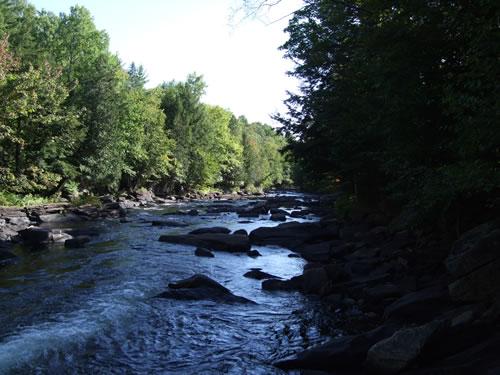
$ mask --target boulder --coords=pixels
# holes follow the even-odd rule
[[[91,236],[81,235],[80,236],[73,237],[75,238],[65,240],[64,243],[65,248],[82,248],[86,245],[85,244],[91,241]]]
[[[243,235],[248,236],[248,232],[244,229],[240,229],[233,232],[235,233],[232,234],[239,235]]]
[[[318,223],[307,223],[291,222],[289,223],[284,223],[274,227],[261,227],[254,230],[250,233],[250,239],[252,244],[263,245],[277,245],[292,249],[296,248],[308,242],[319,242],[336,238],[328,231]]]
[[[275,214],[271,215],[270,220],[273,221],[286,221],[286,216],[287,215],[283,214],[278,213],[280,214]]]
[[[447,307],[449,305],[450,301],[449,293],[445,287],[439,285],[433,286],[414,292],[407,294],[396,300],[388,306],[386,308],[384,314],[385,319],[393,320],[410,323],[422,323],[431,319],[440,313],[442,309]]]
[[[43,223],[56,223],[74,221],[81,221],[83,220],[82,216],[76,214],[71,212],[67,213],[61,214],[51,214],[39,215],[39,221]]]
[[[262,271],[259,269],[252,269],[252,270],[244,274],[243,276],[248,278],[252,278],[257,280],[272,279],[277,279],[279,278],[275,276]]]
[[[434,321],[422,326],[406,328],[400,330],[396,332],[391,336],[373,345],[368,351],[366,364],[369,369],[385,374],[393,374],[398,373],[411,365],[421,353],[426,344],[432,339],[432,337],[445,328],[448,323],[441,321]]]
[[[177,227],[186,227],[190,225],[188,224],[179,222],[172,220],[163,220],[159,221],[152,221],[152,226],[158,226]]]
[[[165,298],[181,300],[211,300],[216,302],[231,303],[255,303],[243,297],[234,295],[226,288],[217,282],[204,275],[197,274],[191,277],[168,285],[171,289],[156,296],[158,298]]]
[[[48,228],[30,228],[20,231],[19,233],[22,239],[27,243],[35,247],[44,247],[48,245],[48,243],[52,241],[53,235],[52,229]]]
[[[500,229],[495,229],[493,224],[488,223],[475,228],[461,236],[455,243],[449,255],[445,261],[445,264],[449,272],[456,278],[462,277],[475,270],[492,262],[500,258],[500,251],[497,250],[500,248]]]
[[[262,282],[262,290],[270,290],[272,291],[277,290],[287,291],[296,290],[302,290],[303,278],[302,274],[293,278],[289,280],[267,279]]]
[[[464,302],[478,302],[492,298],[495,296],[500,294],[500,258],[488,264],[449,284],[448,288],[450,295],[453,300]]]
[[[229,228],[221,227],[209,227],[207,228],[200,228],[192,231],[188,233],[191,234],[196,234],[215,233],[220,233],[227,234],[231,233],[231,230],[227,229]]]
[[[201,248],[197,248],[195,251],[195,255],[201,257],[214,257],[214,254],[209,251],[209,250]]]
[[[324,267],[318,267],[320,268],[315,268],[303,271],[303,288],[305,293],[310,294],[320,294],[320,290],[326,285],[329,280],[328,275]]]
[[[160,236],[159,241],[173,243],[189,245],[205,248],[212,250],[235,252],[246,252],[250,250],[251,246],[248,236],[217,233],[205,233],[203,234],[169,235],[164,235]]]
[[[393,325],[386,325],[365,333],[357,335],[337,337],[322,345],[304,351],[292,357],[280,360],[273,365],[283,370],[304,369],[320,370],[335,373],[339,370],[361,371],[368,351],[374,344],[390,336],[396,331],[397,327]]]
[[[261,256],[260,252],[256,250],[249,250],[247,253],[248,256],[251,257],[255,257],[253,258]]]

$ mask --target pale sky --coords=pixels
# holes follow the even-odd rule
[[[250,122],[257,121],[277,125],[268,116],[278,111],[284,112],[283,100],[287,97],[286,90],[295,91],[298,83],[284,73],[293,68],[293,64],[282,57],[284,52],[277,49],[288,39],[283,30],[287,25],[288,18],[267,25],[260,20],[247,20],[233,28],[228,25],[232,7],[238,6],[244,0],[32,0],[28,1],[39,10],[43,9],[56,13],[68,13],[71,6],[77,4],[89,9],[98,30],[106,30],[110,37],[110,51],[119,56],[125,68],[133,61],[144,66],[149,78],[148,87],[154,87],[163,82],[173,80],[184,81],[188,74],[194,72],[203,75],[208,86],[203,101],[231,110],[236,116],[245,115]],[[284,0],[264,16],[270,21],[276,21],[302,6],[302,0]]]

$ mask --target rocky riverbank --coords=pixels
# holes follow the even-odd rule
[[[193,245],[193,256],[213,256],[212,251],[237,252],[258,256],[253,246],[263,245],[284,247],[308,261],[301,274],[287,280],[277,278],[257,268],[242,276],[262,279],[262,288],[270,293],[274,291],[299,291],[322,302],[329,307],[341,334],[320,347],[312,348],[275,362],[276,366],[284,370],[296,369],[337,374],[395,373],[414,374],[492,374],[500,371],[500,360],[496,354],[499,341],[500,276],[500,231],[497,223],[487,223],[462,235],[449,249],[407,231],[392,232],[386,219],[378,215],[371,215],[352,222],[340,221],[332,211],[334,196],[313,197],[305,200],[287,196],[266,197],[220,196],[218,204],[208,205],[200,212],[196,210],[175,212],[177,216],[219,215],[229,212],[236,213],[242,221],[268,219],[282,223],[273,227],[261,227],[247,233],[243,230],[234,232],[222,227],[203,228],[178,235],[160,236],[159,241]],[[121,198],[101,197],[102,207],[73,208],[66,204],[41,206],[34,208],[9,208],[1,213],[2,227],[13,231],[8,241],[24,241],[36,246],[63,241],[66,247],[80,247],[99,234],[46,228],[50,220],[89,220],[107,217],[126,218],[127,209],[181,201],[211,199],[215,197],[172,197],[159,199],[144,191],[134,196]],[[162,298],[193,299],[209,298],[223,303],[250,302],[232,294],[223,286],[201,275],[172,284],[169,290],[157,296]],[[259,198],[245,205],[230,204],[234,199]],[[179,224],[181,220],[164,220],[155,225]],[[4,264],[16,260],[7,258]]]

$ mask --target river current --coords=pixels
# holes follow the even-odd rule
[[[260,268],[265,272],[287,279],[302,273],[304,259],[287,256],[292,252],[283,248],[268,246],[254,246],[263,256],[255,258],[242,254],[214,252],[215,258],[196,257],[192,246],[170,244],[158,241],[159,235],[185,233],[200,227],[225,226],[232,230],[245,229],[249,232],[257,227],[278,225],[265,216],[246,224],[233,213],[203,216],[204,204],[191,204],[167,206],[132,211],[126,224],[113,219],[92,222],[66,223],[62,227],[74,226],[97,229],[101,234],[83,249],[66,249],[60,245],[36,253],[20,245],[11,250],[24,260],[0,269],[0,374],[286,374],[271,365],[274,361],[324,341],[333,329],[320,302],[297,292],[262,291],[260,281],[243,277],[251,268]],[[189,277],[197,273],[202,273],[226,286],[235,294],[253,300],[258,304],[225,304],[208,301],[183,301],[153,298],[167,289],[168,283]],[[164,212],[194,208],[201,210],[201,216],[168,216],[168,219],[189,223],[187,228],[152,227],[151,221],[165,219]]]

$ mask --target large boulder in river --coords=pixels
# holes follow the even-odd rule
[[[165,298],[181,300],[212,300],[217,302],[248,303],[255,303],[243,297],[232,294],[230,290],[226,288],[222,285],[206,276],[201,274],[196,274],[191,277],[168,285],[170,289],[156,296],[158,298]]]
[[[250,239],[252,244],[263,245],[277,245],[292,249],[297,248],[302,245],[309,242],[316,242],[325,241],[338,238],[337,234],[330,231],[325,227],[318,223],[307,223],[292,222],[288,223],[284,223],[274,227],[261,227],[254,230],[250,233]]]
[[[236,235],[220,233],[204,233],[202,234],[169,235],[164,235],[160,236],[159,241],[173,243],[189,245],[214,250],[232,252],[248,252],[251,247],[249,237],[244,235]]]
[[[227,229],[229,228],[221,227],[208,227],[206,228],[199,228],[188,233],[191,234],[197,234],[216,233],[220,233],[227,234],[231,233],[231,230]]]
[[[48,228],[28,228],[19,232],[23,240],[28,244],[34,247],[44,247],[48,246],[49,242],[51,242],[53,237],[53,233],[52,229]]]

